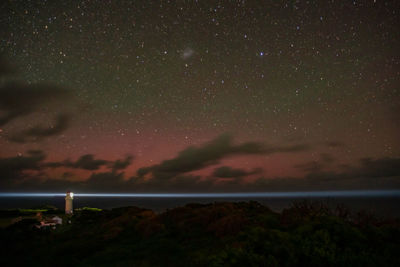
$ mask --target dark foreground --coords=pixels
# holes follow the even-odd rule
[[[279,214],[256,202],[234,203],[190,204],[157,214],[150,210],[134,207],[118,208],[104,211],[85,209],[75,212],[70,224],[64,224],[55,229],[36,229],[34,217],[22,220],[0,230],[0,266],[190,266],[400,266],[400,219],[379,219],[370,214],[359,212],[352,215],[345,207],[329,208],[321,202],[299,202]],[[2,212],[2,217],[12,216],[6,212]],[[50,213],[59,213],[53,209]],[[64,217],[64,222],[69,218]]]

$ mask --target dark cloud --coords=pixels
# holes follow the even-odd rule
[[[320,157],[319,160],[316,160],[300,164],[294,165],[293,167],[301,170],[308,173],[312,173],[321,172],[324,168],[328,166],[333,162],[336,160],[329,154],[327,153],[320,153]]]
[[[126,169],[132,162],[133,156],[128,155],[124,158],[113,161],[97,158],[92,154],[83,155],[75,161],[67,160],[59,162],[45,162],[46,154],[40,150],[31,150],[24,155],[5,158],[0,158],[0,183],[2,190],[21,189],[65,190],[65,188],[87,191],[105,191],[168,192],[230,191],[319,190],[379,188],[393,188],[400,187],[400,158],[380,158],[376,159],[366,158],[360,159],[358,166],[348,166],[336,172],[323,170],[325,166],[330,166],[334,160],[330,154],[320,153],[320,160],[296,165],[295,167],[306,172],[305,177],[292,177],[268,179],[262,177],[253,182],[248,182],[242,177],[261,173],[261,168],[248,171],[230,166],[224,166],[214,169],[212,175],[203,177],[189,172],[203,169],[218,163],[227,157],[246,154],[259,155],[278,153],[293,153],[309,150],[308,146],[303,145],[274,147],[254,142],[234,144],[231,136],[223,135],[199,147],[190,147],[182,151],[174,158],[146,168],[138,169],[138,176],[124,179],[125,174],[122,170]],[[60,167],[96,171],[106,167],[108,171],[97,173],[93,172],[86,181],[74,181],[73,173],[64,173],[59,178],[50,177],[46,172],[48,168],[58,168]]]
[[[14,171],[29,170],[36,170],[40,169],[40,164],[46,157],[45,153],[43,151],[39,150],[30,150],[25,157],[24,155],[6,158],[0,158],[0,170],[5,170],[5,169]],[[4,172],[1,173],[4,174]]]
[[[116,161],[111,163],[109,166],[114,172],[117,171],[122,170],[126,168],[132,163],[133,157],[134,156],[129,155],[123,160],[116,160]]]
[[[267,147],[264,149],[264,153],[263,154],[285,153],[290,153],[301,152],[310,150],[311,146],[305,144],[301,144],[299,145],[285,146]]]
[[[28,115],[38,111],[40,106],[46,103],[52,102],[56,100],[66,100],[69,96],[69,92],[62,88],[51,85],[41,84],[34,85],[20,84],[8,84],[0,88],[0,109],[1,113],[0,120],[0,126],[3,126],[20,117]]]
[[[85,191],[94,191],[98,190],[102,191],[106,191],[110,189],[113,190],[122,190],[125,186],[126,188],[126,183],[124,180],[124,173],[122,172],[118,173],[113,171],[112,172],[108,172],[94,173],[89,177],[89,179],[84,182],[83,182],[82,186],[87,190]]]
[[[229,156],[251,154],[255,155],[279,153],[301,152],[309,149],[309,146],[305,145],[298,145],[282,147],[267,147],[261,143],[253,142],[249,142],[235,146],[232,141],[232,136],[225,134],[200,147],[190,147],[180,152],[176,158],[164,161],[159,164],[144,168],[139,169],[137,173],[141,176],[152,173],[154,178],[161,179],[167,179],[189,172],[199,170],[212,165],[218,164],[221,159]]]
[[[16,183],[20,183],[25,176],[26,178],[25,171],[41,171],[41,163],[46,157],[43,151],[37,150],[30,150],[24,157],[24,155],[13,157],[4,158],[0,158],[0,185],[5,186]]]
[[[45,127],[38,125],[13,135],[8,138],[11,141],[19,143],[25,143],[33,141],[39,141],[45,138],[56,135],[60,134],[68,128],[70,119],[68,115],[64,114],[57,115],[57,117],[54,125],[49,127]]]
[[[264,154],[283,153],[298,152],[307,150],[309,147],[305,145],[300,145],[281,147],[268,147],[261,143],[253,142],[249,142],[238,145],[234,145],[232,141],[232,136],[225,134],[200,147],[190,147],[180,152],[177,157],[170,160],[165,160],[159,164],[144,168],[138,169],[138,175],[142,176],[152,172],[154,178],[167,179],[189,172],[201,169],[219,163],[220,160],[227,157],[236,155],[255,154]]]
[[[206,179],[198,175],[187,174],[185,175],[180,175],[173,177],[169,179],[145,179],[142,177],[132,177],[125,182],[125,186],[123,191],[150,192],[206,192],[215,189],[214,179]]]
[[[77,161],[68,165],[68,167],[77,168],[88,170],[98,170],[100,167],[105,165],[109,163],[108,162],[107,160],[97,159],[94,158],[94,155],[90,154],[86,154],[86,155],[81,156]]]
[[[97,170],[106,165],[111,163],[109,161],[101,159],[95,159],[95,156],[92,154],[86,154],[82,156],[79,159],[74,162],[69,161],[71,160],[66,160],[62,162],[49,162],[44,165],[45,167],[54,168],[64,167],[80,169],[89,170]]]
[[[332,148],[342,147],[346,147],[347,146],[343,143],[338,141],[328,141],[323,144],[326,146]]]
[[[177,157],[170,160],[166,160],[156,165],[138,170],[138,175],[141,176],[151,172],[157,177],[170,178],[177,176],[179,174],[201,169],[214,164],[218,163],[220,159],[229,156],[243,154],[265,154],[263,145],[259,143],[251,142],[238,145],[232,145],[232,137],[229,135],[223,135],[200,147],[190,147],[180,152]]]
[[[3,127],[12,122],[39,111],[42,109],[43,105],[55,105],[55,103],[62,103],[64,107],[69,105],[66,101],[72,99],[70,90],[53,85],[41,83],[39,84],[31,84],[11,82],[5,82],[0,88],[0,127]],[[63,132],[69,126],[69,116],[59,111],[59,106],[52,112],[56,114],[54,126],[49,127],[44,127],[40,125],[25,129],[18,133],[14,134],[9,134],[8,139],[13,142],[23,143],[40,140]],[[11,74],[15,70],[2,58],[0,58],[0,76]]]
[[[68,160],[66,160],[62,162],[47,162],[43,164],[43,167],[48,168],[55,168],[64,167],[72,163]]]
[[[219,183],[221,177],[202,177],[198,175],[179,175],[166,179],[146,179],[142,177],[133,177],[124,180],[125,173],[113,171],[97,173],[92,173],[86,181],[70,181],[72,175],[68,173],[57,179],[51,178],[41,172],[45,155],[42,151],[31,151],[25,156],[6,158],[0,158],[0,170],[2,190],[32,190],[36,191],[59,190],[63,191],[67,189],[78,190],[85,192],[185,192],[234,191],[282,191],[360,189],[377,189],[400,188],[399,158],[363,159],[358,167],[353,167],[341,172],[326,172],[320,171],[310,172],[302,178],[298,177],[260,178],[253,182],[247,183],[241,178],[250,173],[258,173],[259,169],[248,172],[230,167],[217,168],[219,175],[228,179],[221,179],[223,183]],[[33,172],[37,175],[26,175],[25,172]]]
[[[261,178],[258,182],[262,181],[265,187],[274,188],[279,188],[279,190],[288,190],[292,188],[296,190],[312,190],[316,189],[320,190],[349,189],[359,189],[400,188],[400,158],[383,158],[375,159],[365,158],[360,160],[360,164],[357,166],[342,166],[342,171],[338,172],[331,171],[329,172],[322,170],[322,165],[314,167],[309,163],[309,169],[306,168],[307,164],[304,164],[303,169],[308,172],[304,178],[265,179]]]
[[[365,159],[361,159],[361,166],[359,173],[360,176],[375,177],[381,177],[400,176],[400,158],[382,158],[378,159],[364,158]]]
[[[93,154],[87,154],[82,156],[74,162],[67,160],[60,162],[45,162],[46,154],[40,150],[32,150],[23,155],[14,157],[0,158],[0,184],[2,190],[10,190],[14,189],[21,190],[64,190],[69,189],[89,191],[96,189],[106,191],[108,188],[122,190],[129,185],[134,185],[123,180],[124,173],[116,171],[126,168],[130,164],[133,157],[128,155],[124,160],[109,161],[95,158]],[[65,172],[58,178],[48,176],[45,169],[52,168],[64,167],[94,171],[98,170],[103,166],[107,166],[113,170],[110,172],[92,173],[86,181],[74,181],[70,180],[75,176],[70,172]]]
[[[64,192],[69,190],[74,191],[83,189],[83,183],[78,181],[73,181],[65,179],[56,179],[41,175],[37,175],[28,178],[30,179],[25,179],[22,184],[12,184],[4,190],[12,191],[16,191],[16,190],[20,191],[31,192]]]
[[[263,170],[259,169],[255,169],[251,171],[247,171],[242,169],[237,169],[227,166],[221,166],[223,167],[216,168],[213,173],[212,175],[219,178],[237,178],[246,176],[254,174],[259,173]]]
[[[305,172],[318,172],[322,170],[324,165],[317,161],[312,161],[310,162],[304,163],[295,165],[294,168],[299,169]]]
[[[321,153],[320,156],[321,161],[327,164],[331,163],[335,161],[335,158],[331,155],[327,153]]]
[[[400,158],[382,158],[378,159],[361,159],[358,166],[349,166],[340,172],[329,171],[323,171],[323,162],[306,163],[298,166],[298,168],[302,168],[308,173],[303,177],[288,177],[266,178],[261,177],[252,182],[245,182],[242,178],[252,172],[247,172],[243,170],[226,166],[215,169],[213,172],[218,174],[206,178],[192,175],[180,175],[167,179],[145,179],[138,177],[133,177],[128,187],[133,190],[154,191],[192,192],[217,191],[301,191],[324,190],[380,189],[387,189],[400,188],[400,170],[399,166],[400,162]],[[259,173],[258,169],[253,173]]]
[[[65,167],[70,168],[89,170],[98,170],[102,167],[105,166],[115,172],[122,170],[128,167],[132,162],[134,156],[128,155],[124,160],[119,159],[115,161],[111,161],[102,159],[96,159],[93,154],[85,154],[78,159],[74,162],[70,160],[66,160],[59,162],[48,162],[43,165],[44,167],[53,168]]]
[[[380,158],[378,159],[364,158],[360,160],[360,164],[357,166],[347,166],[343,168],[342,167],[343,171],[339,172],[323,172],[319,169],[315,170],[311,170],[307,176],[309,178],[323,177],[326,179],[330,179],[339,180],[351,178],[372,178],[395,177],[400,177],[400,158]]]

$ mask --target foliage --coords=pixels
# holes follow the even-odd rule
[[[98,212],[102,211],[102,209],[90,207],[84,207],[76,210],[87,211],[93,211]]]
[[[0,264],[4,266],[8,265],[39,266],[56,265],[97,266],[291,266],[400,266],[400,220],[383,220],[363,214],[351,214],[343,207],[331,209],[322,203],[303,202],[297,203],[279,214],[256,202],[232,203],[190,204],[158,214],[150,210],[133,207],[120,208],[111,210],[82,209],[72,217],[72,224],[66,224],[54,231],[41,231],[31,226],[37,222],[23,220],[5,229],[0,229],[0,244],[2,248],[0,256]]]

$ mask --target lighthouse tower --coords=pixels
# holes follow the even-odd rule
[[[73,192],[67,191],[65,199],[65,213],[68,214],[73,214]]]

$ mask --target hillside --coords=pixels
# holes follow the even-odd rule
[[[272,212],[269,208],[256,202],[235,203],[190,204],[158,214],[150,210],[133,207],[118,208],[110,210],[82,209],[71,218],[72,223],[63,225],[55,230],[39,230],[33,227],[34,219],[23,220],[0,230],[1,253],[0,262],[1,266],[47,266],[51,265],[64,266],[226,266],[400,266],[400,220],[380,220],[371,215],[364,213],[352,214],[342,206],[331,210],[321,203],[301,202],[279,213]]]

